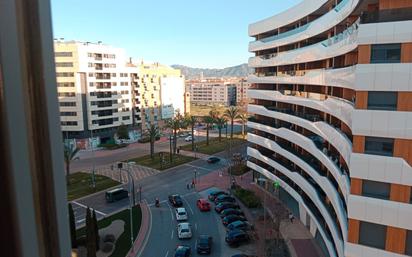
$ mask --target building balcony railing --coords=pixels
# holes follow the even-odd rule
[[[361,23],[364,24],[372,23],[389,22],[412,20],[412,8],[396,8],[398,9],[377,10],[378,11],[367,12],[363,12],[361,15]]]

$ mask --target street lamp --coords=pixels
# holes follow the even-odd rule
[[[263,252],[265,252],[266,248],[266,216],[266,211],[267,213],[266,206],[266,193],[264,189],[264,201],[263,205],[264,213],[264,222],[263,224],[264,228],[263,245]],[[264,182],[265,183],[265,187],[264,185],[265,189],[268,181],[268,179],[264,178],[258,178],[257,180],[260,182]]]
[[[92,158],[92,187],[94,188],[96,187],[95,172],[95,161],[94,144],[93,133],[93,129],[89,130],[91,131],[91,142]]]

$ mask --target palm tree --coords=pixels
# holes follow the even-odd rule
[[[213,126],[214,120],[211,116],[205,116],[203,119],[204,123],[206,123],[206,144],[208,147],[209,143],[209,131],[212,124]]]
[[[246,122],[248,121],[248,117],[247,113],[243,112],[239,114],[238,117],[241,120],[242,124],[242,138],[245,139],[245,130]]]
[[[173,154],[176,154],[177,142],[177,133],[180,129],[185,127],[185,122],[181,114],[180,113],[176,113],[178,114],[173,118],[167,121],[166,126],[167,127],[171,129],[173,134]]]
[[[239,110],[238,108],[234,106],[230,106],[229,108],[225,110],[224,115],[228,120],[230,120],[231,129],[230,134],[230,138],[233,139],[233,132],[234,120],[238,118],[239,114]]]
[[[215,122],[217,126],[219,133],[219,143],[221,140],[221,135],[222,129],[225,125],[227,121],[227,119],[223,116],[219,117],[218,116],[215,120]]]
[[[153,124],[150,124],[150,126],[147,132],[147,134],[150,139],[150,154],[152,160],[154,157],[154,149],[156,137],[158,137],[160,133],[158,127]]]
[[[220,113],[216,108],[217,107],[213,107],[209,112],[209,116],[210,116],[215,119],[217,119],[219,117]]]
[[[79,159],[76,155],[79,151],[80,149],[76,147],[74,147],[70,145],[65,144],[64,147],[64,158],[66,169],[66,177],[68,185],[70,183],[69,179],[70,171],[70,165],[71,161],[78,159]]]
[[[186,115],[185,117],[185,121],[186,125],[190,127],[191,128],[192,142],[192,151],[196,150],[195,149],[194,144],[195,144],[194,129],[197,122],[197,118],[194,116],[190,115]]]

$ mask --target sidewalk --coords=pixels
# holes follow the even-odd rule
[[[205,154],[197,152],[196,153],[191,151],[181,150],[179,150],[179,154],[182,155],[190,157],[196,157],[194,158],[204,159],[210,157],[210,155]]]
[[[131,248],[126,256],[127,257],[133,257],[140,256],[141,252],[144,248],[146,244],[151,227],[151,214],[146,202],[145,201],[141,203],[141,204],[142,217],[141,226],[132,248]]]
[[[294,219],[292,224],[288,218],[287,213],[288,213],[284,205],[272,195],[253,183],[252,172],[249,172],[240,177],[234,177],[237,184],[244,188],[252,191],[263,200],[265,193],[266,195],[266,205],[269,216],[273,216],[277,209],[282,208],[286,214],[280,225],[280,231],[288,247],[292,257],[322,257],[324,256],[322,252],[307,228],[302,224],[298,218]],[[196,187],[197,191],[202,191],[211,187],[217,187],[223,189],[228,189],[231,181],[227,172],[216,171],[202,177]],[[262,219],[263,215],[263,210],[259,213],[252,213],[249,209],[244,208],[246,217],[254,224],[258,242],[258,245],[264,241],[258,239],[264,237],[266,232],[266,239],[271,239],[275,238],[272,230],[267,222],[265,225]]]

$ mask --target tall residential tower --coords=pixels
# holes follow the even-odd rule
[[[282,13],[250,25],[248,34],[255,39],[249,45],[249,51],[256,55],[249,60],[249,66],[256,71],[247,79],[252,84],[248,94],[252,101],[247,110],[253,116],[247,124],[252,131],[247,137],[251,145],[248,149],[248,166],[253,169],[256,177],[262,177],[268,190],[272,188],[272,182],[278,181],[281,187],[277,193],[279,197],[308,228],[327,256],[368,257],[390,257],[412,256],[412,199],[411,195],[412,175],[412,0],[304,0],[296,6]]]

